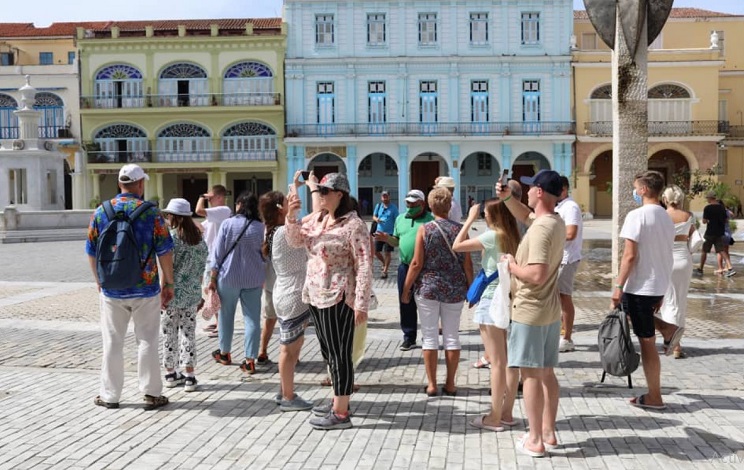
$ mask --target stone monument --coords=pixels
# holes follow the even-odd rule
[[[613,214],[612,267],[613,275],[617,275],[622,254],[622,246],[619,239],[619,232],[628,212],[637,207],[632,197],[634,176],[648,169],[648,144],[647,69],[648,47],[660,33],[671,12],[673,0],[584,0],[587,13],[592,24],[599,36],[612,50],[613,161]]]

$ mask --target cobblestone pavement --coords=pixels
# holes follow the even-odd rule
[[[469,367],[483,352],[471,311],[464,309],[461,323],[462,355],[457,381],[458,397],[427,398],[422,391],[426,379],[420,349],[401,353],[395,277],[374,280],[381,307],[371,314],[366,355],[355,376],[362,389],[352,397],[354,428],[344,431],[314,432],[306,422],[310,413],[280,413],[273,401],[280,380],[274,364],[245,379],[236,366],[220,366],[207,358],[217,342],[198,329],[200,391],[188,394],[179,389],[164,389],[173,403],[156,412],[144,412],[137,388],[135,338],[130,331],[125,347],[127,376],[120,410],[106,410],[91,403],[98,390],[101,345],[96,294],[80,242],[0,245],[0,465],[0,469],[39,468],[215,469],[220,468],[396,468],[570,468],[643,469],[655,466],[663,468],[744,469],[744,338],[741,302],[744,297],[744,280],[719,278],[710,274],[695,279],[691,288],[688,331],[683,342],[689,359],[662,358],[662,383],[668,408],[665,412],[649,412],[628,406],[625,400],[646,389],[641,369],[633,375],[635,390],[629,390],[622,379],[611,378],[601,385],[595,331],[608,306],[609,276],[606,231],[600,223],[589,227],[594,239],[587,243],[577,285],[576,352],[562,354],[557,374],[562,388],[557,430],[562,445],[543,460],[534,460],[515,452],[514,447],[526,425],[522,399],[515,406],[518,427],[498,434],[469,427],[468,422],[489,408],[488,371]],[[317,403],[330,397],[330,389],[318,385],[325,372],[314,332],[310,327],[297,374],[297,393]],[[242,326],[237,324],[234,357],[242,356]],[[279,359],[276,339],[268,351],[273,360]]]

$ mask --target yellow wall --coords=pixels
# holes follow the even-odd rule
[[[68,52],[72,52],[76,51],[72,37],[67,38],[41,38],[25,39],[3,38],[2,42],[13,48],[17,48],[18,52],[15,65],[39,65],[39,52],[53,52],[54,65],[64,64],[68,64]],[[5,47],[2,51],[6,51]]]

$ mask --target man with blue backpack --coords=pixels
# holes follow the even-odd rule
[[[89,226],[86,251],[100,294],[101,324],[103,351],[100,394],[94,399],[94,404],[109,409],[118,408],[124,380],[123,347],[130,317],[133,321],[138,348],[138,364],[139,386],[144,396],[145,410],[153,410],[168,404],[168,398],[161,395],[162,387],[159,360],[159,340],[160,310],[168,305],[174,294],[173,259],[173,242],[161,213],[155,205],[143,200],[145,181],[149,179],[142,168],[135,164],[128,164],[119,169],[118,184],[121,192],[110,200],[106,200],[94,212]],[[157,260],[163,272],[159,276]]]

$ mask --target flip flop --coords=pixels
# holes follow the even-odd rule
[[[515,420],[507,421],[502,419],[501,421],[500,421],[502,425],[510,427],[516,426],[519,423]]]
[[[539,452],[530,450],[526,447],[526,443],[528,436],[526,433],[521,439],[517,441],[516,446],[515,445],[517,451],[524,454],[534,458],[541,458],[545,456],[545,452]]]
[[[502,426],[494,426],[485,424],[484,420],[486,416],[479,416],[473,420],[469,424],[474,427],[485,430],[496,432],[502,432],[506,429]]]
[[[207,335],[207,337],[212,338],[217,338],[219,337],[219,333],[218,330],[211,330]]]
[[[476,369],[490,368],[491,366],[490,362],[486,360],[485,356],[481,356],[478,361],[472,364],[472,367]]]
[[[644,409],[658,410],[662,410],[666,409],[666,405],[653,405],[645,403],[645,395],[640,395],[640,396],[632,398],[627,402],[632,406]]]
[[[665,355],[669,356],[673,354],[673,350],[679,345],[682,336],[685,330],[685,327],[677,327],[673,335],[669,340],[668,345],[665,341]]]

